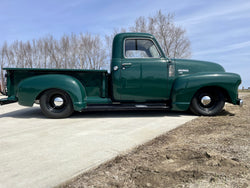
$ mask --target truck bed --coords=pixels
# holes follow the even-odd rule
[[[109,75],[107,71],[108,70],[101,70],[69,69],[43,69],[21,68],[5,68],[3,69],[7,71],[7,79],[8,79],[7,83],[8,97],[14,99],[15,96],[16,98],[16,93],[18,85],[21,81],[27,78],[40,75],[57,74],[61,74],[71,76],[77,78],[84,86],[90,103],[102,98],[109,98],[109,90],[108,85]]]

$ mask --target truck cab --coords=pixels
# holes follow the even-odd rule
[[[238,74],[230,73],[225,72],[224,68],[216,63],[202,61],[179,59],[169,59],[164,53],[159,44],[153,35],[145,33],[121,33],[114,36],[112,51],[112,59],[110,65],[110,73],[106,70],[44,69],[28,69],[6,68],[7,74],[7,79],[8,99],[0,99],[0,104],[7,104],[13,102],[17,102],[21,105],[28,106],[32,106],[35,102],[40,104],[42,112],[48,117],[53,118],[64,118],[69,116],[75,111],[98,110],[157,109],[166,109],[180,111],[185,111],[189,109],[196,114],[201,115],[217,115],[223,108],[226,101],[236,105],[242,105],[243,101],[238,98],[238,87],[242,81]]]
[[[169,73],[168,69],[170,64],[168,59],[165,56],[160,47],[158,43],[152,35],[148,34],[142,34],[136,35],[133,33],[125,33],[123,34],[119,34],[114,38],[113,49],[113,55],[111,65],[112,91],[113,98],[115,101],[128,102],[162,102],[167,101],[170,97],[171,88],[168,83],[171,82],[171,77],[169,80]]]

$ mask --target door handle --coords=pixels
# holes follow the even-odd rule
[[[122,66],[131,66],[133,64],[131,63],[122,63]]]

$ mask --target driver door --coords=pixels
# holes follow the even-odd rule
[[[158,49],[153,40],[149,39],[141,39],[126,39],[124,46],[124,58],[122,59],[121,66],[120,75],[121,101],[141,102],[145,102],[162,101],[166,100],[167,92],[167,76],[168,78],[167,64],[166,59],[162,58]]]

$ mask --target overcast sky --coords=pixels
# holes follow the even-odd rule
[[[219,63],[229,72],[239,73],[243,80],[243,86],[250,87],[250,0],[211,0],[207,1],[195,0],[153,0],[128,0],[124,1],[114,0],[44,0],[40,1],[28,0],[0,0],[0,46],[6,40],[8,44],[16,40],[20,40],[25,41],[44,36],[50,34],[58,38],[64,34],[89,32],[93,34],[100,34],[101,36],[112,33],[114,28],[129,27],[134,23],[135,18],[142,16],[152,16],[160,9],[165,13],[174,13],[176,23],[187,30],[187,34],[192,44],[192,59],[207,60]]]

